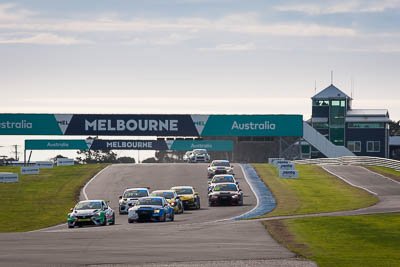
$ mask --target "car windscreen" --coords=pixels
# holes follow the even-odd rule
[[[94,209],[101,209],[102,205],[101,206],[101,202],[81,202],[79,203],[75,206],[75,210],[79,210]]]
[[[212,162],[211,166],[215,167],[219,166],[230,167],[230,163],[227,161],[219,161],[215,162]]]
[[[214,191],[237,191],[237,186],[234,184],[223,184],[221,185],[216,185],[213,190]]]
[[[212,179],[212,183],[233,183],[234,181],[233,177],[229,176],[226,176],[222,177],[215,177]]]
[[[163,197],[167,199],[171,199],[174,198],[174,193],[172,192],[154,192],[150,195],[154,196],[158,196]]]
[[[144,197],[148,196],[148,191],[146,190],[130,190],[125,192],[123,197],[126,198],[135,198]]]
[[[193,190],[190,188],[182,188],[178,189],[175,189],[175,191],[176,191],[178,195],[193,194]]]
[[[205,150],[194,150],[193,153],[198,154],[205,154],[208,152]]]
[[[151,205],[162,206],[162,200],[158,198],[144,198],[146,199],[141,199],[137,201],[136,205],[138,206],[143,205]]]

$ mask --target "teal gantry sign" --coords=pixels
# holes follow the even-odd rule
[[[0,114],[0,135],[58,135],[81,136],[180,136],[201,137],[242,136],[303,136],[303,122],[302,115],[192,115],[170,114]]]

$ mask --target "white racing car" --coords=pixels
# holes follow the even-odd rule
[[[223,174],[227,174],[234,175],[234,172],[233,165],[230,165],[230,162],[227,160],[213,160],[209,166],[208,167],[207,172],[208,178],[212,178],[215,176],[213,175]]]
[[[194,163],[201,162],[209,162],[210,160],[210,156],[207,151],[206,149],[194,149],[191,153],[187,155],[188,159],[188,162]]]
[[[124,191],[123,195],[119,197],[119,214],[127,214],[130,207],[133,207],[139,198],[149,196],[149,188],[144,187],[142,188],[129,188]]]

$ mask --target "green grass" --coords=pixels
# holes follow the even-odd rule
[[[268,164],[252,164],[261,178],[262,178],[272,192],[277,202],[277,206],[275,210],[261,217],[272,217],[286,215],[291,215],[308,214],[349,210],[370,206],[378,202],[377,198],[363,190],[350,186],[339,179],[331,175],[318,166],[312,165],[297,165],[296,167],[299,172],[299,179],[287,179],[279,178],[277,169],[273,166]]]
[[[365,167],[372,171],[376,172],[383,175],[395,180],[400,181],[400,171],[397,171],[394,169],[384,167],[374,166],[363,166]]]
[[[293,219],[276,222],[264,222],[268,230],[272,230],[273,236],[280,242],[299,255],[314,260],[321,266],[400,266],[400,214],[385,215],[373,215],[338,217],[324,217]],[[285,226],[289,233],[279,230]],[[280,222],[281,227],[277,226]]]
[[[19,175],[19,183],[0,183],[0,199],[2,215],[0,217],[0,232],[17,232],[34,230],[58,224],[66,221],[66,217],[69,209],[75,205],[79,195],[80,190],[85,183],[87,181],[103,168],[107,166],[106,164],[81,165],[56,167],[52,169],[40,169],[40,175]],[[20,167],[0,167],[0,172],[9,172],[20,173]]]

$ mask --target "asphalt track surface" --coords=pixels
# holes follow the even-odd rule
[[[315,266],[313,262],[297,260],[294,254],[274,241],[260,222],[236,222],[228,219],[243,214],[256,206],[256,198],[246,182],[239,166],[235,166],[236,177],[244,193],[244,206],[232,206],[208,207],[207,190],[206,164],[121,164],[110,166],[89,183],[85,190],[89,199],[103,199],[111,201],[110,205],[116,212],[116,225],[101,227],[88,227],[69,229],[65,224],[28,233],[8,233],[0,234],[0,266],[130,266],[134,265],[155,266],[217,266]],[[193,185],[199,193],[201,204],[201,210],[185,210],[184,214],[175,215],[175,222],[155,223],[140,223],[128,224],[126,215],[118,215],[118,196],[128,187],[150,186],[151,190],[166,189],[176,185]]]

